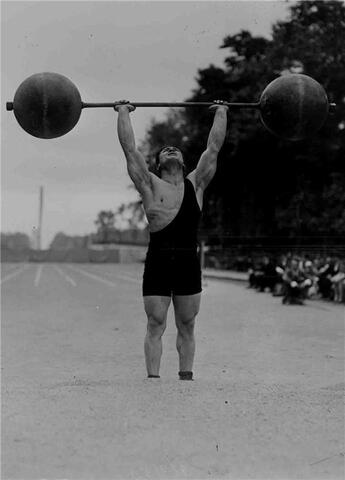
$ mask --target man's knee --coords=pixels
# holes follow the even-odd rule
[[[176,319],[176,325],[179,332],[179,333],[184,334],[192,334],[194,330],[195,323],[195,319],[197,314],[197,312],[190,312],[183,314],[179,314]]]
[[[166,322],[167,314],[170,303],[170,298],[156,297],[144,297],[145,312],[146,312],[148,322],[147,327],[148,334],[152,336],[160,336],[163,334],[166,327]]]
[[[174,297],[173,302],[174,300],[175,316],[176,326],[180,335],[193,335],[195,320],[196,317],[199,312],[200,304],[200,294],[196,295],[190,296],[178,296]]]
[[[160,336],[164,333],[166,326],[166,314],[162,313],[156,313],[158,312],[154,313],[148,314],[147,319],[148,317],[147,329],[149,334],[155,336]]]

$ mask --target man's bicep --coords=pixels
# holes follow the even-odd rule
[[[149,187],[151,183],[151,175],[150,173],[144,157],[138,150],[131,152],[126,153],[127,166],[127,170],[130,177],[138,191],[141,192],[143,188]]]
[[[208,149],[203,152],[200,158],[195,171],[195,181],[197,187],[206,188],[212,179],[216,171],[217,163],[217,159],[218,153],[214,150]]]

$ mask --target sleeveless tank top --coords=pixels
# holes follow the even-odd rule
[[[201,211],[196,198],[194,187],[190,180],[186,178],[184,181],[184,197],[180,208],[177,214],[171,222],[165,227],[163,229],[156,232],[150,232],[149,251],[166,250],[195,250],[197,247],[197,231],[201,215]]]

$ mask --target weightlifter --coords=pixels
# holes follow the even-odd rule
[[[144,209],[149,225],[150,239],[145,264],[142,289],[145,310],[148,322],[144,346],[147,373],[149,378],[160,378],[159,374],[162,351],[162,336],[166,328],[167,313],[169,306],[173,302],[177,332],[176,345],[179,357],[179,379],[184,380],[193,380],[193,365],[195,350],[194,326],[196,317],[199,311],[201,295],[201,270],[197,252],[197,231],[202,208],[203,193],[215,174],[217,165],[217,157],[225,138],[227,126],[227,113],[228,107],[217,101],[209,108],[215,112],[213,123],[209,135],[206,149],[202,154],[195,169],[185,177],[184,173],[185,169],[183,154],[180,149],[174,146],[165,146],[156,154],[156,163],[159,175],[150,172],[144,157],[137,149],[129,113],[136,109],[124,100],[113,108],[118,112],[117,130],[120,142],[126,158],[128,173],[142,199]]]

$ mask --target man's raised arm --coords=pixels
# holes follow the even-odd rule
[[[210,110],[216,110],[213,123],[209,135],[206,149],[201,156],[196,168],[194,172],[192,172],[195,176],[195,185],[197,189],[200,188],[203,190],[207,187],[215,174],[217,166],[217,160],[218,154],[224,142],[227,128],[227,113],[228,107],[220,103],[211,106]]]
[[[130,112],[134,111],[135,107],[127,103],[122,105],[116,105],[114,108],[118,113],[117,129],[119,140],[126,157],[128,173],[139,193],[143,193],[151,183],[151,175],[148,169],[145,159],[136,147],[134,134],[130,118]]]

